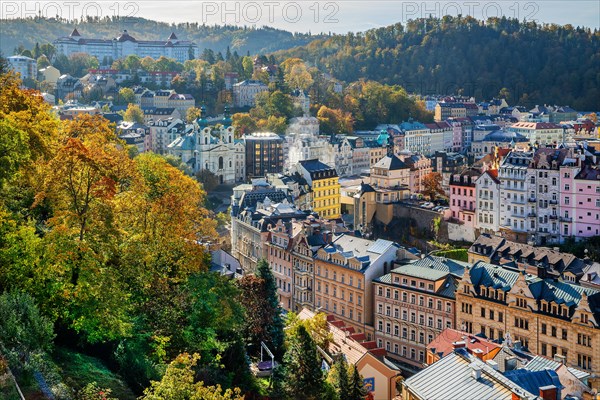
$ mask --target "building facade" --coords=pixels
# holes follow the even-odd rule
[[[283,172],[284,161],[283,146],[284,140],[277,134],[270,132],[258,132],[245,135],[242,138],[245,148],[246,175],[250,178],[255,177],[263,177],[270,173],[278,173]]]
[[[341,234],[333,238],[330,244],[318,250],[315,257],[315,307],[335,317],[354,329],[356,333],[364,333],[370,341],[373,337],[373,280],[389,271],[399,246],[395,243],[380,239],[375,241],[359,238],[345,234]]]
[[[198,46],[194,42],[181,40],[173,33],[164,41],[154,41],[138,40],[131,36],[125,29],[117,38],[109,39],[85,38],[79,33],[77,29],[74,29],[69,36],[56,39],[53,43],[56,48],[58,53],[66,55],[67,57],[75,53],[86,53],[95,57],[101,62],[106,58],[114,60],[124,58],[129,55],[136,55],[142,58],[149,56],[156,60],[162,56],[172,58],[182,63],[188,60],[198,58],[199,54]]]
[[[374,281],[374,311],[375,337],[378,346],[386,349],[388,356],[400,362],[410,371],[416,372],[425,366],[427,350],[426,346],[445,329],[454,327],[455,315],[455,292],[457,280],[461,278],[467,264],[435,256],[428,256],[422,259],[398,266],[389,273]]]
[[[581,369],[591,374],[589,381],[592,388],[599,388],[600,359],[591,349],[600,347],[600,329],[598,309],[600,298],[600,290],[583,287],[573,283],[531,275],[517,269],[488,264],[480,261],[466,270],[456,292],[457,312],[457,324],[467,333],[477,333],[490,339],[499,338],[511,342],[519,342],[532,353],[552,357],[559,354],[566,365]]]

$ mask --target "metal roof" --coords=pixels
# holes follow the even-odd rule
[[[450,354],[418,373],[408,378],[403,382],[407,389],[419,399],[450,399],[473,400],[489,399],[500,400],[511,400],[513,392],[520,393],[522,397],[534,399],[535,396],[506,378],[499,372],[488,366],[462,349],[458,349]],[[473,372],[475,369],[480,370],[481,374],[480,378],[476,379]]]

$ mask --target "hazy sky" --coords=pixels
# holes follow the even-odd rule
[[[469,0],[451,1],[347,0],[333,1],[300,0],[292,1],[261,0],[257,1],[250,0],[202,1],[180,0],[171,1],[161,0],[127,1],[106,0],[86,1],[69,0],[61,1],[15,1],[1,0],[0,11],[2,18],[29,16],[39,12],[45,16],[61,15],[67,18],[85,15],[133,15],[166,22],[197,22],[210,24],[267,25],[296,32],[329,32],[344,33],[348,31],[360,31],[420,17],[462,14],[482,19],[492,16],[516,17],[522,19],[600,28],[600,1],[592,0],[494,1]]]

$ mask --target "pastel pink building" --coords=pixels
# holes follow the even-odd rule
[[[572,201],[575,208],[573,216],[572,229],[572,235],[578,238],[583,238],[600,235],[600,168],[597,166],[585,165],[575,177],[574,180],[573,196]]]
[[[450,208],[452,220],[465,225],[465,227],[474,229],[475,225],[475,220],[476,202],[477,198],[476,193],[476,182],[481,174],[478,170],[470,168],[458,174],[451,175],[449,184],[450,188]]]

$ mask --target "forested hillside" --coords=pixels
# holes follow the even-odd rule
[[[20,45],[26,48],[33,48],[36,42],[41,44],[50,43],[58,37],[68,36],[75,26],[84,37],[111,38],[116,37],[122,29],[127,29],[131,35],[139,39],[150,40],[159,40],[166,39],[173,31],[182,39],[195,41],[201,50],[208,48],[224,54],[229,45],[232,51],[237,51],[240,55],[244,55],[248,52],[255,54],[270,52],[306,44],[318,37],[305,34],[295,34],[285,31],[266,27],[257,29],[231,26],[209,26],[196,23],[175,24],[153,21],[141,18],[110,18],[96,19],[91,17],[83,21],[71,21],[40,18],[30,19],[16,19],[2,20],[0,24],[0,50],[6,55],[12,55],[14,48]]]
[[[510,91],[509,103],[519,103],[526,106],[544,103],[556,103],[571,106],[579,110],[600,110],[600,32],[578,27],[539,24],[511,19],[490,19],[484,23],[473,18],[445,17],[441,19],[422,19],[371,30],[363,33],[350,33],[316,40],[308,45],[278,52],[276,56],[280,60],[292,57],[298,57],[317,65],[337,78],[349,82],[364,78],[388,84],[400,84],[409,92],[425,94],[445,94],[462,93],[475,96],[479,99],[496,96],[503,87]]]

